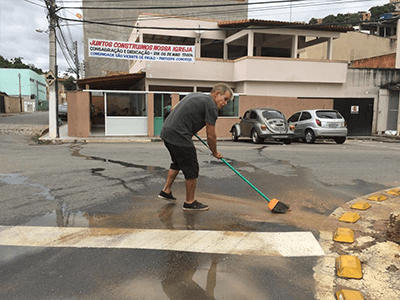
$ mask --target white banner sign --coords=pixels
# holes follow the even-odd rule
[[[195,62],[195,46],[164,45],[160,44],[150,44],[103,40],[93,39],[89,39],[89,56],[91,57],[112,58],[117,59],[140,60],[155,61],[178,62]]]

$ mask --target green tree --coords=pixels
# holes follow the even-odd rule
[[[327,24],[333,24],[337,23],[336,21],[336,17],[333,15],[329,15],[324,18],[323,19],[322,23]]]
[[[378,6],[372,7],[368,10],[371,12],[371,19],[379,19],[380,17],[380,15],[391,12],[395,11],[395,6],[391,4],[386,4],[382,6]]]
[[[44,74],[43,70],[39,68],[37,68],[32,64],[28,65],[22,62],[23,58],[21,57],[17,57],[10,59],[10,61],[6,59],[2,56],[0,54],[0,68],[6,68],[25,69],[30,69],[35,72],[41,75]]]
[[[336,23],[345,23],[346,21],[345,15],[341,14],[338,14],[336,18]]]

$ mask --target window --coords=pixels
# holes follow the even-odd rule
[[[227,117],[238,117],[239,115],[239,96],[234,96],[234,98],[230,101],[227,104],[227,105],[218,112],[218,116]]]
[[[106,93],[107,101],[107,116],[147,116],[146,105],[146,94],[135,94],[113,93]]]
[[[316,113],[317,117],[321,118],[334,119],[341,119],[342,117],[337,111],[331,110],[333,111],[317,111]]]
[[[255,111],[251,111],[250,114],[250,119],[256,119],[257,117],[257,115]]]
[[[297,122],[299,118],[300,114],[300,112],[299,112],[297,113],[296,113],[289,118],[288,121],[291,122]]]
[[[310,113],[308,112],[303,112],[301,116],[300,121],[308,120],[312,118]]]
[[[263,115],[264,118],[269,119],[284,118],[283,114],[281,112],[277,111],[263,111],[262,115]]]

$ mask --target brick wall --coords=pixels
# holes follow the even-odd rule
[[[351,67],[356,68],[395,68],[396,54],[397,53],[393,53],[391,54],[385,55],[364,59],[356,60],[351,62]]]

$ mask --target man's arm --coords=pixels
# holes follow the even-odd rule
[[[222,154],[218,151],[217,150],[217,137],[215,127],[215,125],[213,125],[206,123],[206,127],[207,141],[209,147],[215,157],[219,159],[223,157]]]

